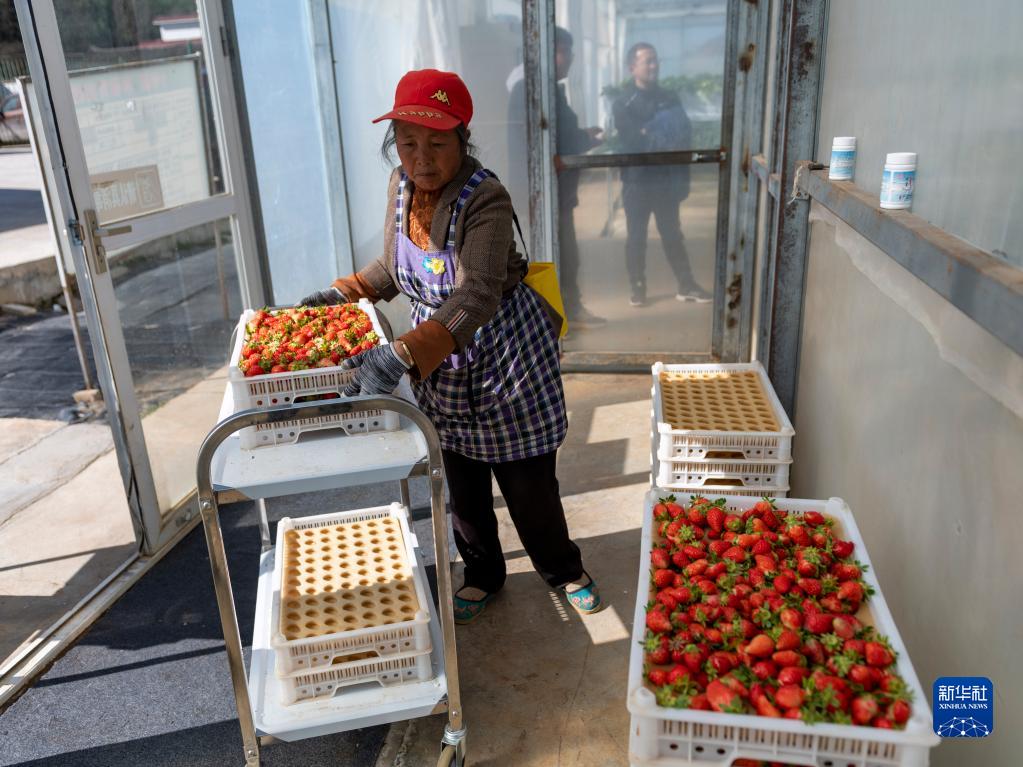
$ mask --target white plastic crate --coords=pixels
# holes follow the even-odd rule
[[[658,442],[656,452],[677,460],[744,460],[764,462],[792,460],[791,443],[794,429],[760,363],[669,365],[658,362],[652,366],[653,382],[653,415]],[[759,378],[770,412],[779,427],[775,430],[719,429],[690,429],[674,428],[665,417],[660,376],[662,372],[755,374]],[[752,413],[752,421],[756,422],[763,413]]]
[[[339,365],[335,366],[246,377],[237,366],[245,340],[245,327],[255,314],[256,310],[246,310],[241,316],[234,332],[228,376],[236,412],[245,409],[264,409],[314,400],[327,395],[340,396],[345,387],[355,377],[355,371],[343,371]],[[333,428],[342,428],[349,434],[379,431],[393,431],[400,427],[399,415],[390,411],[373,411],[368,412],[264,424],[245,428],[239,433],[240,444],[243,449],[294,443],[302,433]],[[358,304],[369,316],[382,346],[387,343],[373,304],[363,298]]]
[[[384,506],[297,519],[283,518],[278,524],[275,554],[270,644],[276,655],[278,676],[286,677],[318,670],[338,671],[339,665],[365,669],[376,660],[401,659],[431,651],[429,630],[430,598],[414,553],[417,542],[408,524],[407,511],[399,502]],[[328,543],[325,532],[344,524],[386,521],[400,532],[400,542],[394,534],[378,538],[367,535],[366,544],[351,542],[343,550]],[[285,548],[288,531],[297,531],[324,550],[321,562],[290,562],[289,572],[285,572]],[[311,635],[289,639],[282,627],[293,621],[297,632]],[[397,568],[410,577],[396,582],[392,573]],[[320,584],[326,570],[330,590]],[[406,668],[402,663],[384,670]],[[296,579],[301,586],[292,586]]]
[[[710,461],[697,462],[666,459],[659,454],[656,471],[655,484],[660,487],[704,488],[708,492],[728,493],[734,490],[771,490],[789,487],[789,462],[760,463],[753,461],[720,462]]]
[[[660,707],[644,682],[642,644],[645,631],[645,609],[650,587],[650,550],[652,546],[652,507],[663,491],[656,488],[647,494],[642,531],[640,569],[629,666],[627,706],[631,716],[630,737],[630,763],[632,767],[683,767],[689,765],[726,767],[739,757],[821,767],[927,767],[930,749],[940,741],[932,731],[930,709],[872,568],[862,576],[876,591],[857,616],[886,636],[898,654],[897,671],[914,693],[913,713],[904,730],[890,730],[852,725],[808,724],[798,720]],[[776,507],[783,512],[804,513],[814,509],[835,520],[836,534],[855,543],[855,558],[869,565],[870,559],[847,504],[840,498],[826,500],[779,499]],[[755,499],[725,495],[727,508],[737,513],[754,505]]]
[[[777,498],[786,498],[790,486],[786,485],[778,488],[764,488],[752,490],[706,487],[678,487],[664,488],[659,491],[662,496],[672,494],[679,498],[687,501],[692,496],[703,496],[713,500],[722,497],[738,496],[743,497],[762,498],[766,497]]]
[[[302,672],[282,678],[283,704],[290,705],[309,700],[328,698],[342,691],[344,687],[370,682],[386,687],[412,682],[429,680],[432,675],[431,648],[415,654],[360,660],[329,667],[325,669]]]

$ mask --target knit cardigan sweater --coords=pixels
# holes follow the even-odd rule
[[[412,353],[418,377],[427,377],[451,351],[461,350],[470,343],[477,329],[489,322],[495,314],[504,295],[523,279],[528,269],[527,261],[517,250],[513,239],[512,206],[509,194],[497,179],[490,177],[481,182],[462,208],[455,227],[455,288],[451,295],[434,313],[431,318],[400,338]],[[396,235],[394,221],[396,198],[401,169],[396,167],[390,178],[384,224],[384,248],[381,256],[356,274],[337,280],[334,284],[350,299],[390,300],[398,295],[394,261]],[[477,160],[468,156],[453,179],[442,189],[437,201],[430,230],[430,250],[441,251],[445,246],[451,219],[458,196],[468,179],[482,166]],[[415,186],[409,179],[404,189],[402,231],[408,234],[408,213]]]

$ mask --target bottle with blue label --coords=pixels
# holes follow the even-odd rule
[[[854,171],[856,148],[856,137],[834,137],[828,176],[829,180],[852,180]]]
[[[880,208],[885,209],[911,209],[917,161],[917,154],[909,152],[887,154],[882,179],[880,198]]]

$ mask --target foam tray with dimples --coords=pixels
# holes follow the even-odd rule
[[[284,677],[376,658],[387,658],[429,651],[429,597],[414,554],[415,539],[409,529],[407,510],[399,503],[385,506],[297,519],[283,518],[277,527],[271,645],[276,653],[278,676]]]

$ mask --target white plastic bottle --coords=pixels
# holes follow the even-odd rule
[[[911,152],[887,154],[883,172],[880,196],[880,208],[885,209],[910,209],[912,205],[917,159],[917,154]]]
[[[856,137],[834,137],[829,168],[828,178],[832,180],[852,180],[855,162],[856,146]]]

